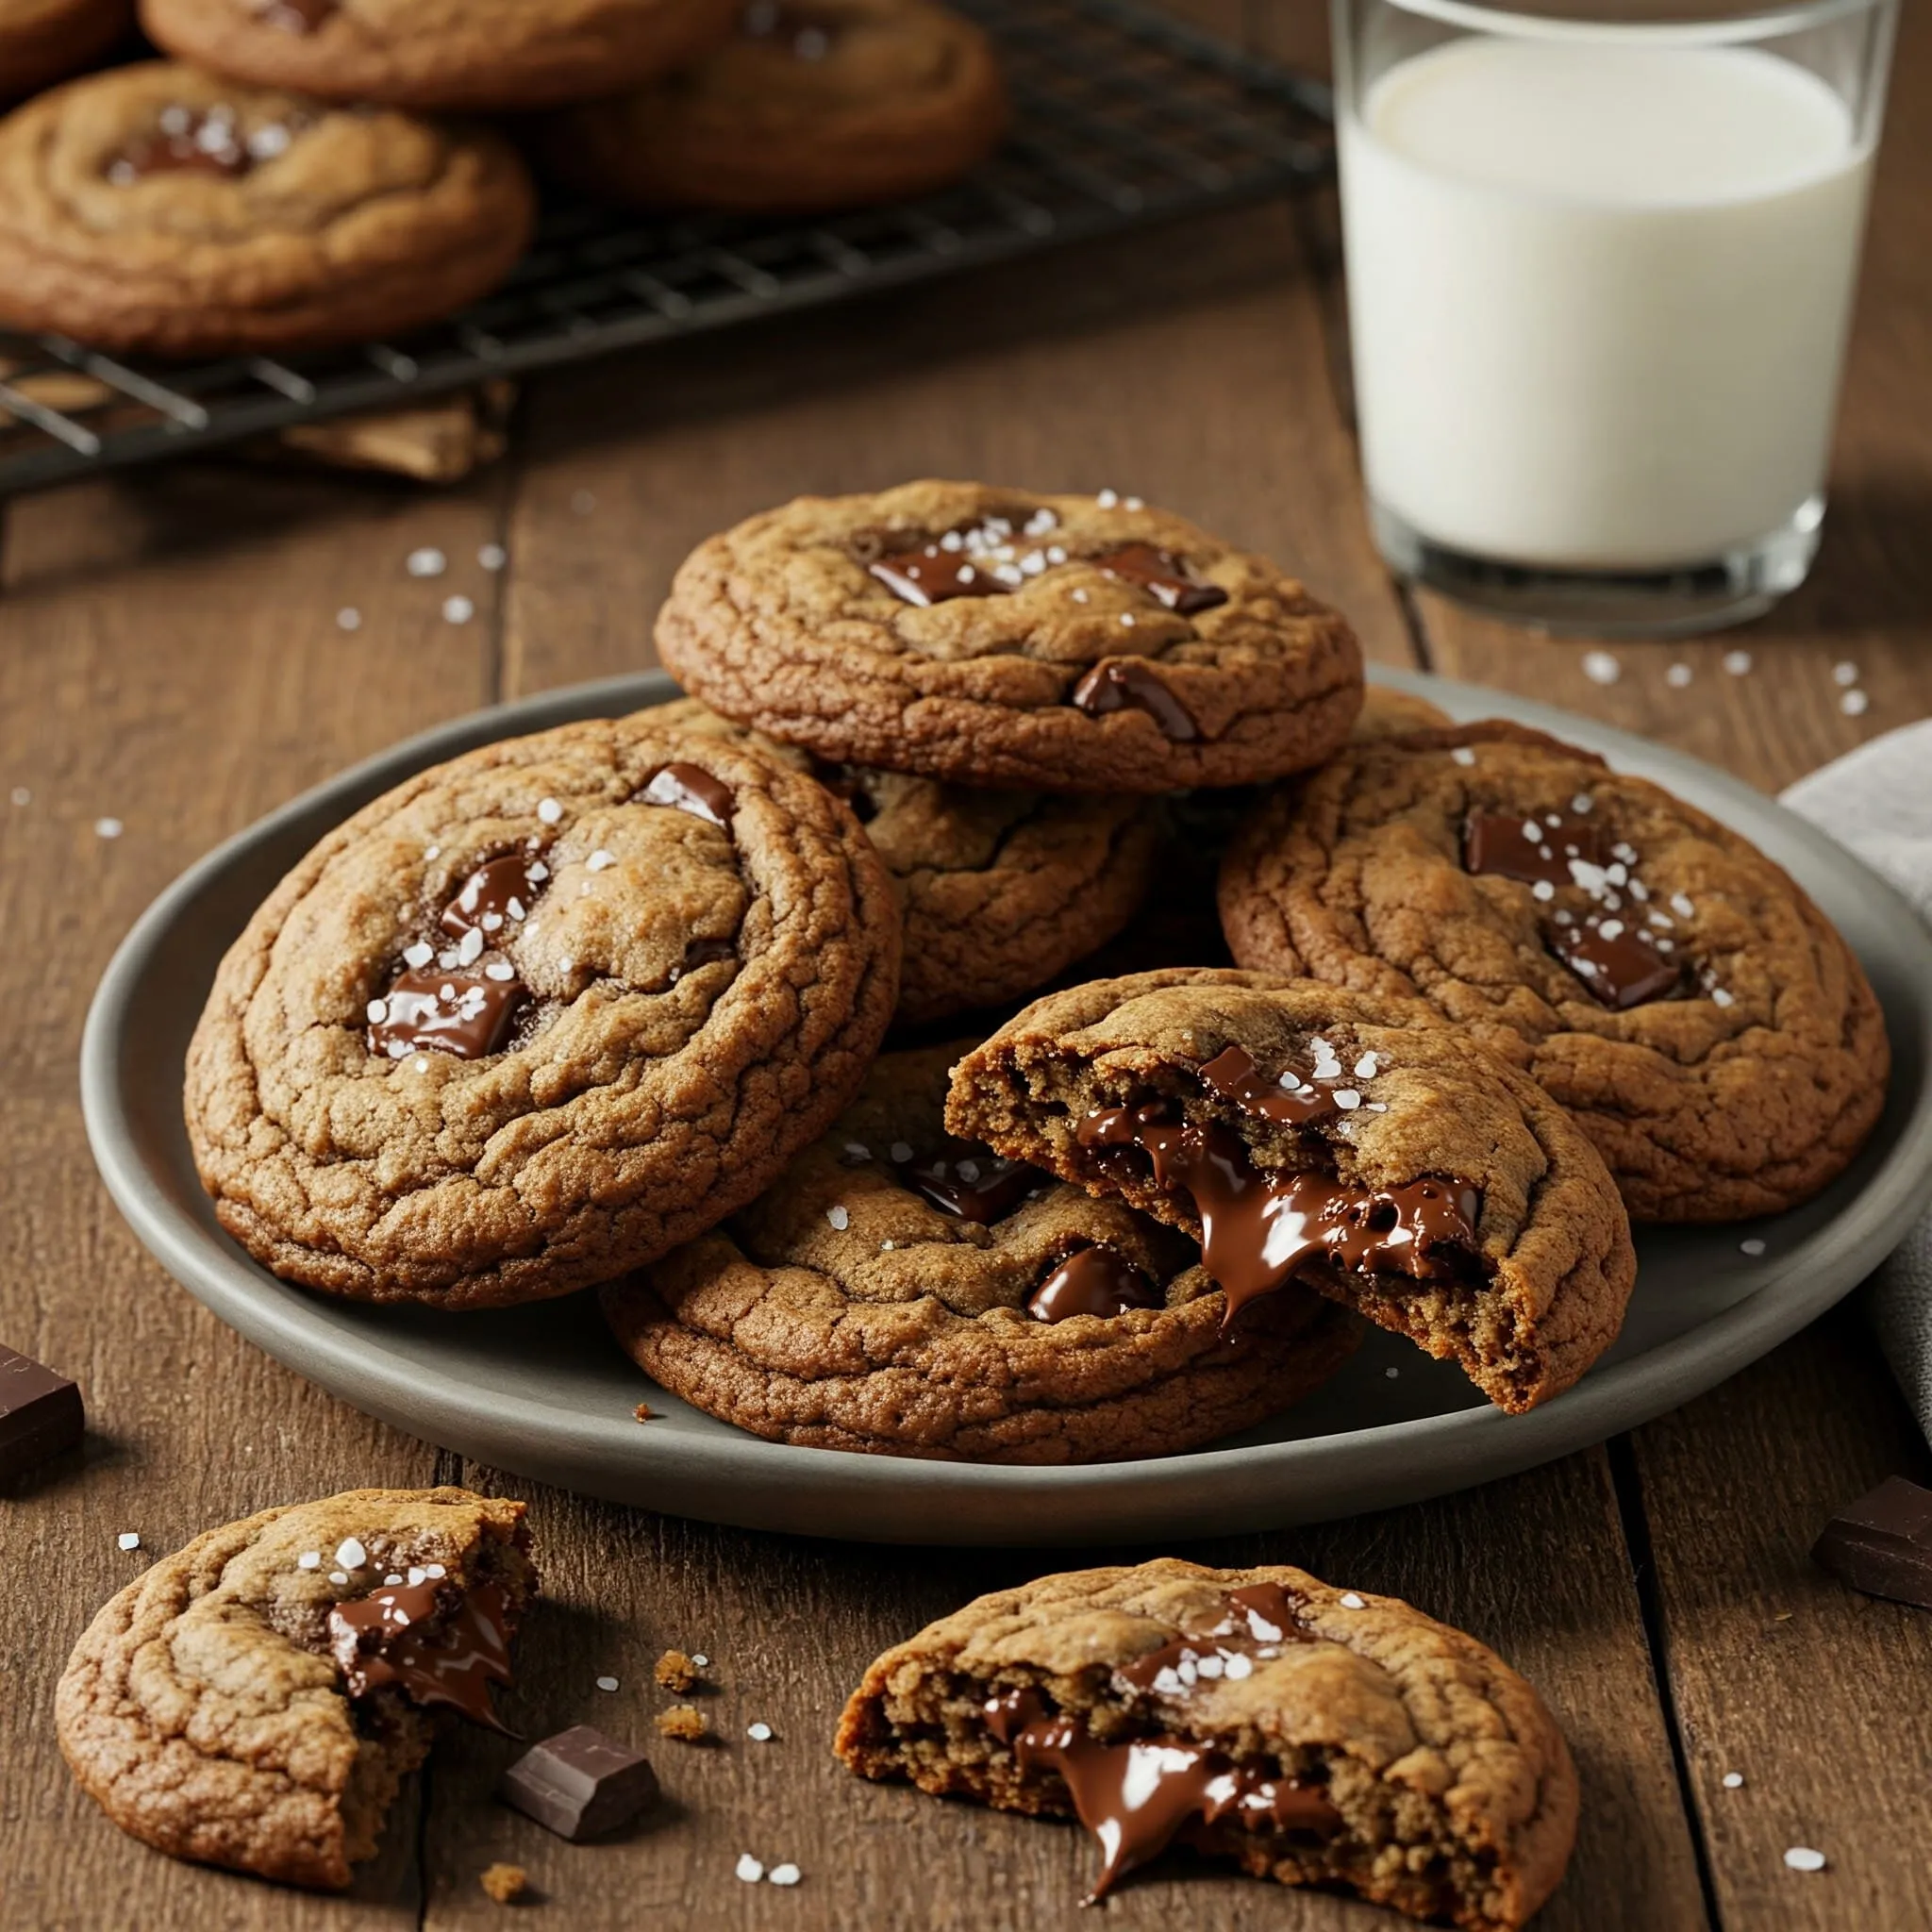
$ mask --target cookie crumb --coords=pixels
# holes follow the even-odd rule
[[[748,1852],[741,1855],[735,1867],[735,1874],[741,1882],[756,1883],[763,1879],[765,1873],[764,1865]]]
[[[615,1675],[599,1675],[595,1680],[596,1688],[605,1692],[615,1692],[620,1687],[620,1681]]]
[[[1741,1773],[1733,1771],[1724,1774],[1721,1782],[1724,1789],[1735,1790],[1741,1788],[1745,1781]]]
[[[697,1681],[697,1671],[693,1658],[681,1651],[666,1650],[658,1659],[654,1668],[654,1677],[659,1687],[676,1693],[688,1692]]]
[[[754,1741],[771,1741],[774,1735],[771,1724],[761,1722],[755,1722],[747,1726],[746,1736]]]
[[[797,1864],[787,1861],[773,1867],[767,1876],[771,1884],[782,1887],[795,1886],[803,1875]]]
[[[1814,1848],[1804,1846],[1793,1846],[1787,1849],[1783,1856],[1786,1866],[1794,1871],[1808,1873],[1816,1873],[1826,1869],[1827,1861],[1824,1854]]]
[[[498,1905],[508,1905],[525,1896],[528,1890],[528,1875],[523,1867],[500,1862],[491,1864],[480,1874],[479,1883],[483,1890]]]
[[[657,1728],[662,1735],[679,1741],[694,1742],[706,1736],[708,1727],[703,1714],[691,1705],[681,1704],[673,1707],[658,1714],[656,1720]]]
[[[130,1531],[120,1533],[117,1538],[117,1544],[122,1551],[133,1551],[140,1548],[141,1539],[138,1532]]]
[[[641,1402],[634,1406],[633,1412],[634,1420],[641,1423],[653,1419],[654,1412],[646,1403]]]

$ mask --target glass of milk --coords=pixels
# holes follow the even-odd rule
[[[1774,13],[1688,24],[1600,24],[1438,0],[1335,0],[1341,175],[1355,388],[1370,515],[1382,554],[1397,571],[1460,599],[1537,625],[1626,635],[1689,633],[1754,616],[1803,580],[1820,539],[1824,484],[1894,24],[1895,0],[1819,0]]]

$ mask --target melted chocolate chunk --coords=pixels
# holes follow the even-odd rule
[[[505,1595],[498,1586],[486,1583],[465,1591],[447,1580],[389,1586],[366,1598],[335,1604],[328,1618],[331,1655],[343,1674],[350,1698],[365,1697],[377,1689],[393,1685],[418,1706],[449,1705],[477,1723],[508,1734],[490,1706],[489,1682],[510,1683],[509,1631]]]
[[[1196,578],[1188,564],[1168,552],[1146,543],[1132,543],[1092,559],[1105,573],[1142,588],[1169,609],[1189,615],[1227,603],[1227,591]]]
[[[1125,709],[1135,709],[1148,714],[1170,741],[1191,742],[1202,737],[1195,721],[1170,687],[1140,658],[1107,659],[1093,665],[1074,686],[1068,702],[1095,719]]]
[[[1009,587],[959,549],[947,549],[937,542],[930,542],[918,549],[883,557],[868,564],[869,573],[906,603],[925,608],[958,597],[1006,594]]]
[[[443,971],[434,967],[404,971],[381,999],[372,1003],[366,1039],[372,1054],[398,1059],[418,1049],[432,1049],[463,1059],[480,1058],[499,1050],[527,993],[504,960],[487,960],[479,971]]]
[[[1215,1747],[1172,1735],[1105,1743],[1091,1738],[1078,1716],[1060,1714],[1034,1718],[1014,1735],[1010,1747],[1023,1772],[1044,1768],[1058,1774],[1068,1788],[1076,1814],[1100,1844],[1104,1864],[1087,1902],[1100,1899],[1122,1875],[1155,1857],[1185,1830],[1191,1839],[1213,1848],[1208,1827],[1231,1822],[1248,1829],[1331,1834],[1344,1827],[1344,1820],[1321,1789],[1251,1766],[1238,1766]]]
[[[729,941],[701,939],[688,942],[683,960],[671,969],[670,984],[675,985],[684,976],[703,966],[736,957],[735,948]]]
[[[1304,1124],[1338,1117],[1340,1111],[1329,1091],[1313,1086],[1308,1080],[1288,1069],[1278,1081],[1262,1076],[1252,1058],[1240,1045],[1232,1045],[1199,1068],[1200,1077],[1206,1084],[1253,1116],[1282,1124]]]
[[[548,871],[540,860],[518,854],[490,861],[471,874],[439,917],[442,930],[459,939],[474,929],[489,939],[526,918]]]
[[[1469,814],[1463,833],[1463,866],[1469,874],[1505,876],[1527,884],[1571,885],[1575,878],[1570,867],[1573,859],[1591,865],[1603,864],[1602,829],[1591,821],[1562,814],[1523,815],[1481,811]]]
[[[735,804],[732,789],[702,768],[691,763],[673,762],[659,768],[638,795],[644,803],[684,810],[728,831]]]
[[[1041,1322],[1054,1323],[1082,1314],[1108,1319],[1135,1308],[1158,1308],[1165,1306],[1162,1296],[1143,1274],[1116,1250],[1103,1243],[1077,1250],[1061,1262],[1035,1291],[1026,1303],[1027,1311]]]
[[[1266,1582],[1224,1592],[1222,1617],[1208,1628],[1182,1636],[1114,1671],[1115,1679],[1130,1690],[1170,1696],[1185,1695],[1200,1680],[1251,1675],[1256,1657],[1273,1658],[1284,1644],[1314,1641],[1299,1619],[1297,1607],[1280,1584]]]
[[[1682,976],[1681,961],[1661,952],[1644,926],[1616,919],[1591,914],[1579,923],[1556,926],[1549,935],[1550,946],[1599,1003],[1614,1010],[1626,1010],[1673,991]]]
[[[897,1163],[897,1171],[904,1185],[944,1211],[982,1225],[1004,1218],[1049,1179],[1040,1169],[998,1156],[978,1143],[948,1137],[938,1154]]]
[[[1278,1289],[1308,1261],[1322,1257],[1353,1272],[1443,1283],[1470,1277],[1480,1263],[1475,1232],[1481,1204],[1475,1190],[1428,1179],[1387,1189],[1368,1189],[1308,1171],[1265,1174],[1256,1169],[1239,1134],[1219,1121],[1194,1127],[1146,1115],[1148,1108],[1095,1109],[1076,1128],[1077,1143],[1099,1151],[1137,1145],[1151,1157],[1158,1185],[1191,1198],[1203,1228],[1203,1262],[1226,1297],[1226,1324],[1252,1299]]]
[[[107,179],[120,186],[158,174],[198,174],[220,177],[238,177],[251,172],[256,158],[242,140],[231,114],[222,110],[201,111],[175,108],[163,110],[158,128],[136,137],[106,166]]]

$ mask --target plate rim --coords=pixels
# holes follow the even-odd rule
[[[1672,768],[1672,784],[1756,812],[1774,811],[1800,841],[1854,879],[1857,895],[1924,964],[1918,1095],[1890,1149],[1861,1189],[1740,1301],[1678,1337],[1592,1374],[1557,1401],[1517,1418],[1483,1405],[1310,1437],[1151,1458],[1050,1467],[941,1461],[802,1448],[736,1431],[714,1437],[652,1436],[626,1417],[558,1416],[558,1405],[494,1391],[487,1418],[474,1406],[475,1382],[448,1370],[428,1380],[420,1362],[331,1325],[328,1305],[285,1285],[179,1208],[156,1176],[117,1074],[119,1042],[147,964],[182,912],[215,876],[287,826],[325,807],[344,817],[364,797],[464,748],[575,718],[649,708],[683,693],[665,672],[645,671],[541,691],[447,720],[354,764],[261,816],[188,867],[142,912],[109,959],[89,1008],[80,1051],[80,1091],[90,1147],[111,1198],[141,1243],[189,1293],[267,1354],[360,1410],[470,1458],[641,1507],[754,1528],[802,1528],[856,1541],[932,1542],[934,1503],[960,1505],[942,1541],[964,1544],[1151,1540],[1165,1533],[1162,1511],[1193,1535],[1233,1533],[1423,1499],[1532,1467],[1636,1426],[1696,1396],[1793,1334],[1854,1289],[1912,1224],[1932,1163],[1932,935],[1899,892],[1816,826],[1725,771],[1667,746],[1531,698],[1424,673],[1373,665],[1370,680],[1441,702],[1460,714],[1507,716],[1588,744],[1614,760]],[[1041,1493],[1057,1504],[1038,1521],[1008,1521],[1003,1506]],[[637,1454],[616,1487],[591,1465],[622,1444]],[[1072,1527],[1064,1519],[1073,1504],[1088,1505],[1088,1520]],[[816,1523],[798,1523],[791,1507],[804,1500]],[[1827,1266],[1811,1251],[1829,1243]]]

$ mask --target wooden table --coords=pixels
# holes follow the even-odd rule
[[[1907,18],[1824,558],[1811,585],[1764,623],[1694,646],[1619,646],[1616,683],[1586,677],[1583,647],[1514,633],[1392,587],[1368,545],[1347,425],[1331,204],[1275,207],[974,281],[543,379],[529,390],[511,458],[448,492],[208,462],[9,504],[0,571],[0,1024],[4,1031],[0,1336],[83,1382],[93,1425],[85,1457],[0,1497],[0,1924],[40,1928],[359,1928],[498,1924],[476,1874],[499,1857],[527,1865],[554,1923],[591,1927],[1071,1927],[1091,1853],[1076,1834],[852,1782],[825,1750],[839,1703],[874,1651],[979,1591],[1099,1553],[887,1551],[751,1535],[584,1502],[439,1453],[323,1395],[231,1334],[168,1280],[122,1226],[86,1155],[75,1065],[86,1002],[112,946],[155,891],[219,839],[358,756],[490,700],[650,663],[650,619],[679,557],[702,535],[797,491],[864,489],[927,473],[1138,491],[1295,566],[1354,616],[1372,656],[1534,693],[1663,739],[1773,789],[1872,734],[1932,709],[1932,19]],[[1932,1762],[1932,1615],[1852,1595],[1810,1566],[1806,1549],[1829,1507],[1894,1471],[1926,1478],[1929,1457],[1855,1312],[1842,1310],[1680,1413],[1531,1474],[1424,1507],[1184,1552],[1217,1561],[1291,1560],[1366,1590],[1395,1592],[1498,1646],[1543,1690],[1575,1745],[1586,1799],[1575,1862],[1541,1925],[1587,1932],[1932,1925],[1926,1765]],[[55,1676],[88,1616],[158,1552],[258,1507],[357,1485],[457,1481],[531,1496],[550,1599],[527,1641],[515,1716],[533,1734],[582,1720],[647,1740],[675,1804],[656,1826],[600,1847],[571,1848],[487,1799],[507,1748],[473,1732],[441,1750],[349,1901],[320,1900],[161,1859],[110,1828],[67,1776],[51,1736]],[[1177,1864],[1128,1888],[1107,1913],[1121,1927],[1363,1929],[1391,1920]],[[658,1741],[650,1661],[675,1644],[715,1660],[710,1748]],[[1311,10],[1204,3],[1196,12],[1306,58],[1321,57]],[[790,1893],[733,1878],[743,1851],[805,1869]],[[1832,667],[1855,663],[1870,710],[1846,716]],[[447,576],[412,579],[403,558],[425,544],[448,553]],[[1824,1874],[1792,1874],[1781,1854],[1800,1842],[1828,1853]],[[509,550],[500,575],[476,564],[487,542]],[[449,594],[475,600],[471,622],[444,619]]]

